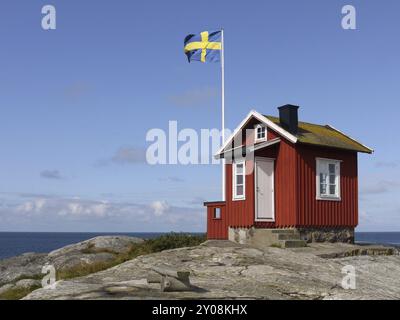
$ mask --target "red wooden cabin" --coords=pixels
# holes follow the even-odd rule
[[[358,223],[358,180],[357,159],[358,153],[370,153],[374,151],[329,125],[319,125],[298,121],[298,106],[286,105],[279,108],[279,117],[267,116],[254,111],[250,112],[219,151],[216,157],[225,158],[225,179],[226,201],[206,202],[207,210],[207,239],[232,239],[237,231],[243,232],[246,238],[255,230],[262,228],[275,229],[284,229],[288,228],[299,230],[303,238],[310,241],[327,240],[351,242],[354,236],[354,229]]]

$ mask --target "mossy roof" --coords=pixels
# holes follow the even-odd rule
[[[312,124],[313,123],[301,122],[299,121],[297,134],[295,135],[300,143],[322,146],[342,149],[366,153],[372,153],[372,150],[353,139],[341,132],[330,126],[326,125]],[[281,127],[280,122],[278,117],[271,116],[265,115],[265,117]]]

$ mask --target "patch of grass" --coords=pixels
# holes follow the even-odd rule
[[[65,280],[84,276],[104,270],[105,270],[119,264],[116,260],[110,260],[112,261],[104,262],[99,262],[95,263],[78,265],[71,268],[59,270],[56,274],[57,280]]]
[[[40,288],[40,286],[32,286],[34,287],[24,288],[12,288],[0,294],[0,300],[18,300],[24,297],[33,291]]]
[[[37,280],[42,280],[42,279],[44,276],[44,274],[39,274],[27,275],[23,274],[13,280],[12,283],[14,284],[19,281],[22,280],[30,279]]]
[[[282,246],[281,245],[277,243],[274,243],[270,245],[270,247],[277,248],[278,248],[282,249]]]
[[[89,247],[79,251],[84,254],[90,254],[103,253],[118,254],[114,251],[106,248],[95,248],[93,243],[88,246]]]
[[[57,274],[57,280],[64,280],[83,276],[110,268],[137,257],[143,255],[159,252],[170,249],[185,247],[197,246],[206,240],[206,235],[193,235],[182,233],[170,233],[153,239],[148,239],[141,243],[133,244],[127,252],[118,254],[109,250],[100,249],[96,250],[93,246],[86,249],[84,253],[93,254],[103,252],[113,253],[115,257],[113,260],[106,262],[101,262],[89,264],[84,264],[67,269],[58,271]]]
[[[0,300],[18,300],[22,298],[33,291],[41,287],[39,284],[38,286],[34,286],[26,288],[11,288],[4,292],[0,294]],[[44,275],[40,274],[36,274],[30,275],[22,274],[11,282],[8,283],[15,285],[18,281],[23,280],[31,279],[36,280],[40,280],[42,279]]]
[[[193,235],[182,233],[170,233],[153,239],[146,240],[145,242],[151,248],[152,252],[159,252],[165,250],[177,248],[186,247],[196,246],[207,240],[205,235]]]

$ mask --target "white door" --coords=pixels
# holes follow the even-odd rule
[[[255,201],[255,217],[256,221],[274,221],[275,216],[274,211],[274,160],[260,158],[256,159],[255,174],[255,194],[256,192]]]

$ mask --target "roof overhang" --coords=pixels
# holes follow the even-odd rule
[[[281,138],[276,138],[271,140],[249,146],[242,145],[234,148],[228,149],[222,152],[215,155],[215,159],[227,158],[225,157],[228,155],[232,155],[230,154],[243,156],[249,153],[252,153],[258,150],[277,144],[281,142]]]
[[[247,125],[250,120],[254,118],[258,120],[262,123],[266,125],[273,130],[278,133],[289,141],[293,143],[297,143],[297,137],[293,135],[276,124],[258,112],[252,109],[249,113],[234,131],[226,140],[223,145],[214,156],[219,159],[219,155],[225,153],[226,148],[232,141],[237,134],[242,130],[245,125]],[[244,146],[240,146],[239,148]]]
[[[253,145],[248,148],[250,152],[252,152],[271,146],[277,144],[281,142],[281,140],[280,138],[276,138],[274,139],[257,144]]]

